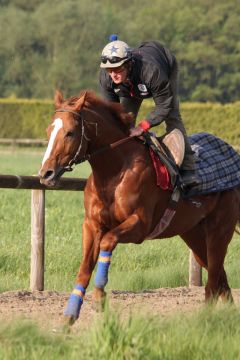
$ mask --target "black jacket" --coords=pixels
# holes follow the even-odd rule
[[[173,106],[173,94],[169,80],[173,67],[176,66],[176,60],[174,55],[166,48],[157,42],[153,41],[143,43],[137,48],[133,50],[133,63],[132,70],[128,78],[131,84],[115,84],[105,69],[101,69],[100,74],[100,86],[103,97],[108,100],[114,102],[120,102],[121,97],[145,99],[146,98],[153,98],[156,105],[154,109],[146,118],[152,127],[167,119],[169,113]]]

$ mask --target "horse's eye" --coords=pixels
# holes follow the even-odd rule
[[[75,133],[73,131],[69,131],[66,133],[66,137],[71,138],[75,136]]]

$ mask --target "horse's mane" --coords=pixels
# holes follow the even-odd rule
[[[109,102],[97,96],[94,91],[90,90],[86,90],[88,91],[82,91],[79,95],[79,97],[74,96],[68,99],[67,100],[67,105],[71,107],[72,106],[73,106],[80,97],[85,95],[85,100],[84,105],[88,108],[95,108],[95,109],[99,108],[109,112],[112,116],[117,122],[120,126],[123,125],[123,130],[128,130],[134,123],[133,115],[130,113],[125,113],[122,104],[118,103]]]

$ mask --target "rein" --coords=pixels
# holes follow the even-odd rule
[[[81,151],[82,146],[83,142],[83,138],[85,138],[88,142],[90,139],[86,137],[84,123],[85,121],[81,113],[68,109],[60,108],[62,109],[58,109],[54,111],[57,112],[66,112],[71,113],[79,118],[80,118],[81,122],[82,133],[80,143],[75,155],[74,156],[64,168],[63,168],[61,173],[64,173],[64,171],[73,171],[73,167],[71,166],[82,163],[91,159],[91,157],[95,156],[101,153],[110,149],[113,149],[120,145],[129,141],[129,140],[133,138],[130,136],[117,141],[107,145],[93,152],[94,153],[84,155],[80,160],[77,160],[78,157]]]

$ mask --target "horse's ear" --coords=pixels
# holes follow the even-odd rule
[[[74,110],[77,111],[79,111],[82,107],[85,101],[87,93],[87,91],[85,91],[76,102],[74,106]]]
[[[63,97],[62,93],[58,90],[55,91],[54,101],[55,107],[56,109],[61,107],[61,106],[63,102]]]

